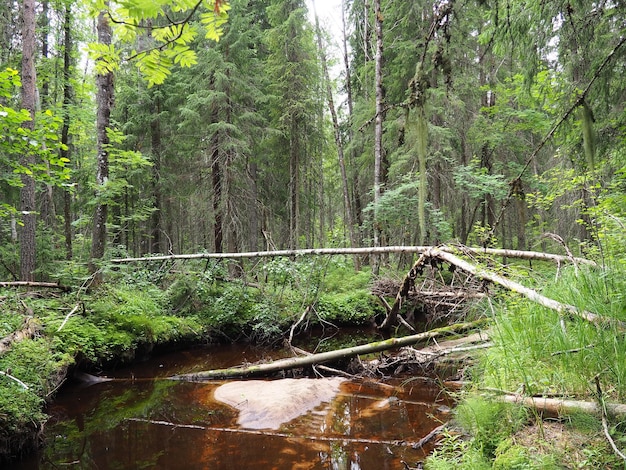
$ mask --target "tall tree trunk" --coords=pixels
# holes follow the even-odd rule
[[[362,225],[362,209],[360,193],[359,177],[357,167],[355,163],[355,150],[350,148],[347,155],[350,172],[350,181],[351,197],[350,201],[353,208],[352,214],[355,233],[356,246],[359,246],[361,242],[361,235],[360,228]],[[348,117],[349,122],[352,123],[354,118],[351,70],[348,52],[348,38],[346,26],[346,6],[344,1],[342,1],[342,35],[343,57],[345,76],[345,88],[347,97]],[[354,141],[354,133],[351,124],[348,128],[348,137],[350,143]],[[358,270],[360,263],[359,258],[355,257],[355,266]]]
[[[113,72],[97,74],[96,81],[97,122],[96,120],[97,136],[96,194],[97,203],[94,215],[92,236],[91,257],[89,265],[89,272],[95,275],[93,283],[97,284],[102,281],[102,277],[95,262],[104,256],[107,232],[106,227],[108,208],[107,202],[103,198],[102,191],[108,180],[109,173],[108,150],[109,139],[107,133],[110,123],[110,115],[114,99]],[[101,45],[110,46],[112,42],[112,33],[106,10],[99,13],[97,22],[98,40]],[[109,2],[105,0],[105,9],[109,8]]]
[[[161,165],[162,147],[160,117],[160,95],[157,89],[153,95],[153,119],[150,124],[151,132],[151,146],[153,159],[152,174],[153,210],[150,219],[150,228],[151,234],[149,251],[152,253],[160,253],[163,251],[162,234],[162,205],[161,182],[160,178],[161,174]]]
[[[334,137],[337,148],[338,156],[338,161],[340,169],[346,224],[347,224],[351,247],[356,247],[358,244],[355,233],[355,226],[351,201],[350,198],[348,181],[344,156],[344,150],[343,141],[334,102],[331,84],[326,57],[322,42],[322,38],[317,13],[315,12],[316,31],[318,47],[322,65],[322,69],[326,86],[326,91],[329,110],[331,115],[334,133]],[[357,256],[354,261],[358,261]],[[315,11],[315,2],[313,6]]]
[[[211,143],[211,168],[213,197],[214,229],[214,251],[218,253],[223,252],[223,226],[222,181],[222,172],[220,163],[219,136],[217,132],[213,137]]]
[[[375,102],[374,159],[374,204],[373,237],[374,247],[380,246],[382,231],[378,216],[382,184],[384,151],[383,144],[383,131],[384,111],[383,107],[384,99],[384,93],[382,81],[383,77],[382,73],[383,67],[383,18],[381,8],[381,0],[374,0],[374,10],[376,41],[375,60]],[[372,256],[372,269],[374,274],[377,275],[380,268],[380,261],[378,256]]]
[[[289,249],[297,249],[300,229],[299,211],[300,165],[300,155],[299,140],[297,135],[299,128],[296,122],[297,117],[292,116],[291,132],[289,138],[289,159],[290,171],[289,194],[289,204],[290,208],[289,215],[290,226],[289,239]]]
[[[69,133],[70,121],[70,107],[72,103],[71,70],[72,61],[71,56],[72,45],[71,24],[71,2],[66,2],[65,6],[64,21],[63,83],[63,122],[61,132],[61,141],[60,158],[70,161],[70,137]],[[71,191],[66,188],[63,193],[64,209],[64,228],[66,259],[69,260],[73,258],[73,249],[72,244],[73,236],[71,206]]]
[[[46,223],[48,227],[54,227],[56,220],[56,212],[53,187],[50,183],[45,183],[41,197],[41,219]],[[46,0],[41,2],[42,8],[40,19],[39,29],[41,37],[41,56],[44,61],[49,60],[49,32],[50,28],[49,11],[49,2]],[[41,87],[40,100],[42,109],[47,109],[52,101],[50,98],[50,78],[45,75]],[[49,163],[47,163],[48,169],[48,174],[50,174]]]
[[[22,22],[22,84],[21,93],[22,107],[30,112],[31,120],[24,123],[23,127],[33,131],[35,126],[36,97],[35,44],[35,0],[23,0]],[[21,179],[23,185],[20,191],[20,209],[23,215],[20,242],[20,280],[25,281],[33,281],[36,264],[36,242],[35,238],[36,226],[35,206],[36,202],[35,192],[36,192],[35,182],[32,176],[23,174]],[[20,160],[23,166],[29,166],[35,163],[35,156],[30,152],[22,155]]]

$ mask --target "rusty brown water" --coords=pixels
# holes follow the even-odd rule
[[[45,469],[60,468],[83,469],[203,469],[230,470],[247,468],[274,470],[316,469],[355,470],[405,469],[404,461],[413,468],[431,450],[430,446],[414,448],[417,442],[448,418],[447,400],[432,383],[417,379],[406,382],[384,383],[373,380],[345,381],[332,401],[273,430],[246,429],[237,424],[238,411],[214,399],[213,392],[222,382],[189,383],[166,380],[169,375],[193,371],[230,366],[268,356],[267,352],[236,345],[210,347],[165,355],[109,374],[117,380],[87,386],[76,384],[65,387],[47,411],[52,416],[45,428],[45,446],[41,452],[16,464],[15,469]]]

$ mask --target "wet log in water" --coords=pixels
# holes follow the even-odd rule
[[[225,369],[219,369],[172,376],[172,380],[197,381],[203,381],[228,378],[240,378],[266,375],[278,372],[357,356],[363,354],[369,354],[411,345],[434,338],[463,332],[476,328],[484,322],[461,323],[413,335],[397,338],[393,338],[373,343],[305,356],[288,358],[261,364],[257,364],[246,366],[241,366]]]

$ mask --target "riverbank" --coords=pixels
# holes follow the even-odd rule
[[[110,370],[168,349],[178,349],[216,342],[246,342],[270,344],[280,340],[298,316],[303,293],[285,284],[287,279],[270,278],[264,286],[252,286],[241,280],[224,280],[222,271],[215,269],[171,275],[165,278],[147,270],[119,272],[98,290],[86,292],[77,287],[70,292],[25,288],[0,290],[2,310],[0,364],[0,463],[34,450],[39,444],[46,420],[45,407],[69,375],[78,370],[98,373],[104,370]],[[365,325],[382,310],[374,301],[368,291],[369,276],[356,273],[349,277],[352,281],[317,298],[317,315],[311,322],[345,325]]]
[[[156,271],[118,271],[101,289],[87,293],[75,287],[71,293],[36,293],[25,290],[0,292],[4,315],[0,337],[17,339],[7,342],[0,358],[0,453],[4,459],[31,451],[37,445],[46,420],[45,406],[72,370],[99,372],[153,355],[164,348],[185,348],[204,343],[241,341],[271,345],[290,335],[295,324],[298,332],[316,325],[369,325],[387,311],[371,293],[372,283],[368,272],[355,273],[347,263],[317,269],[310,264],[295,267],[283,262],[269,265],[263,282],[229,279],[218,268],[163,275]],[[626,277],[623,266],[582,269],[568,268],[556,270],[535,264],[534,269],[518,265],[506,267],[506,275],[539,290],[550,298],[575,306],[582,312],[592,312],[607,322],[594,323],[579,315],[567,315],[502,292],[492,291],[463,313],[464,317],[483,318],[491,347],[471,351],[471,362],[464,362],[457,375],[464,383],[454,421],[441,433],[435,454],[424,462],[425,468],[563,468],[562,461],[577,468],[620,468],[623,463],[611,447],[611,439],[619,443],[624,433],[616,418],[585,413],[563,413],[547,421],[541,411],[503,403],[497,398],[505,393],[529,397],[560,397],[595,402],[623,403],[626,396],[626,349],[620,324],[626,319]],[[417,318],[415,307],[405,307],[401,315]],[[584,467],[591,461],[600,462],[602,467]],[[569,441],[581,443],[573,447],[562,444]],[[608,433],[603,430],[603,420],[607,423]]]

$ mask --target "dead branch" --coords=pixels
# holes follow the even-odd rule
[[[600,380],[598,375],[596,375],[595,380],[598,402],[601,412],[602,424],[604,433],[609,443],[615,454],[619,456],[622,460],[626,461],[626,455],[620,451],[610,434],[608,426],[608,421],[606,409],[606,405],[604,401],[602,388],[601,387]]]
[[[379,327],[382,330],[389,330],[392,326],[396,324],[398,315],[404,301],[408,296],[411,289],[414,286],[417,275],[421,273],[423,265],[429,256],[430,250],[425,251],[427,252],[422,253],[420,257],[405,277],[396,295],[394,303],[391,309],[388,311],[385,319]]]
[[[8,282],[0,282],[0,287],[31,287],[48,288],[59,289],[65,292],[69,292],[71,289],[70,287],[62,285],[58,283],[48,282],[22,281],[12,281]]]
[[[25,389],[28,390],[29,388],[26,384],[17,378],[4,371],[0,371],[0,375],[5,376],[8,378],[13,380],[19,384]]]
[[[288,345],[291,347],[295,329],[296,329],[299,324],[304,321],[304,320],[310,312],[311,311],[311,307],[310,305],[306,307],[301,316],[296,323],[293,324],[290,330],[290,332],[288,340]]]
[[[76,304],[76,305],[67,315],[57,330],[58,333],[65,325],[69,319],[78,309],[80,305],[81,304]]]
[[[420,449],[432,440],[441,434],[446,428],[448,424],[442,424],[434,429],[419,441],[411,447],[415,449]]]
[[[373,343],[305,356],[282,359],[267,363],[249,365],[223,369],[212,370],[169,377],[174,380],[193,381],[204,381],[223,378],[248,377],[271,374],[281,371],[310,366],[323,363],[357,356],[363,354],[369,354],[411,345],[434,338],[458,333],[476,328],[481,322],[458,324],[432,330],[418,334],[399,338],[393,338]]]

